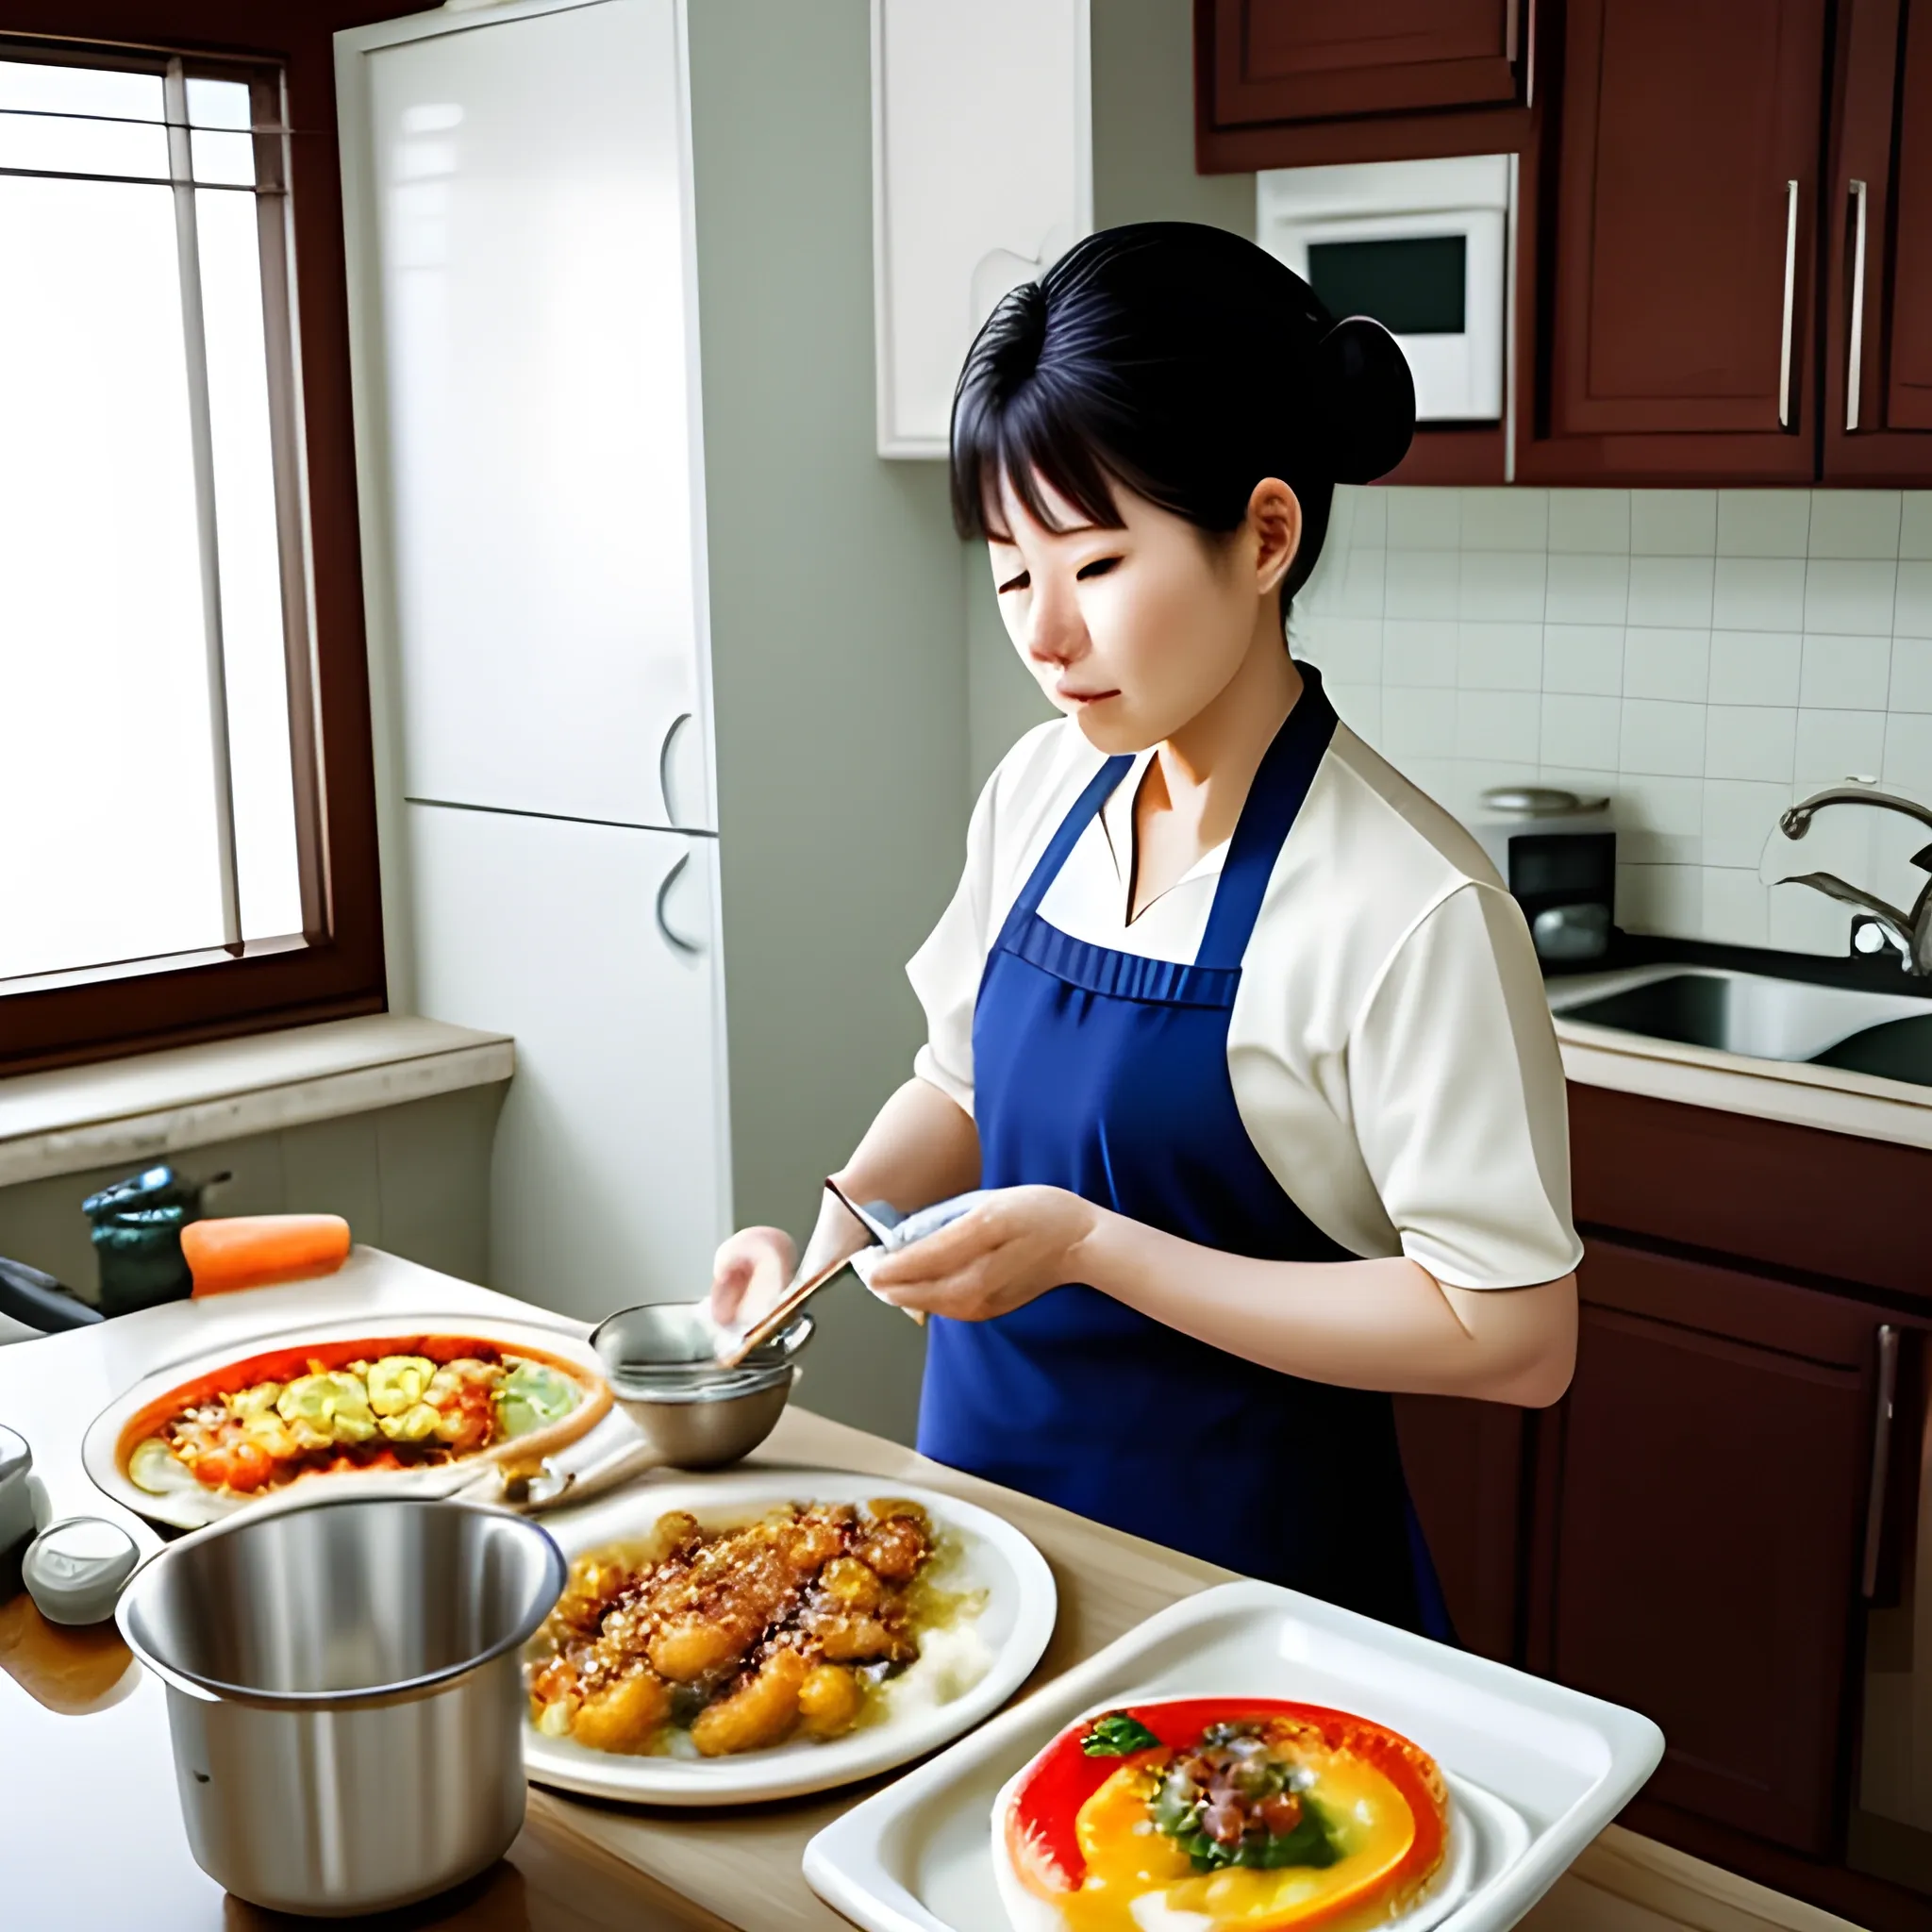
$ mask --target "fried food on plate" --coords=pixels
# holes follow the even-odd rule
[[[680,1732],[699,1756],[721,1757],[771,1747],[797,1736],[819,1741],[842,1735],[863,1720],[879,1687],[919,1658],[921,1635],[958,1612],[966,1600],[939,1593],[929,1584],[937,1540],[924,1509],[908,1501],[882,1500],[866,1505],[801,1504],[783,1507],[749,1524],[709,1531],[686,1512],[667,1514],[640,1561],[610,1551],[590,1553],[573,1564],[568,1587],[536,1642],[528,1677],[533,1722],[541,1732],[608,1752],[677,1750]]]

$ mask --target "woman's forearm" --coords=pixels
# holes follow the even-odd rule
[[[975,1187],[980,1175],[980,1150],[974,1119],[943,1091],[923,1079],[912,1078],[890,1095],[847,1163],[832,1177],[850,1199],[860,1205],[883,1199],[904,1213]],[[799,1265],[800,1279],[867,1246],[873,1237],[827,1193]]]
[[[1459,1395],[1540,1407],[1557,1401],[1569,1382],[1575,1342],[1575,1277],[1516,1290],[1473,1291],[1443,1287],[1417,1263],[1402,1257],[1309,1263],[1257,1260],[1198,1245],[1103,1210],[1074,1252],[1078,1276],[1128,1307],[1218,1347],[1292,1374],[1338,1385],[1402,1392]]]

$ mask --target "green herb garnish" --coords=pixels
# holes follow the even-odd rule
[[[1188,1853],[1197,1874],[1236,1866],[1267,1871],[1297,1866],[1321,1869],[1333,1865],[1343,1856],[1327,1820],[1313,1801],[1303,1795],[1302,1817],[1293,1829],[1284,1834],[1247,1835],[1235,1846],[1223,1845],[1199,1828],[1176,1837],[1176,1842]]]
[[[1090,1725],[1081,1740],[1082,1753],[1091,1757],[1122,1757],[1160,1745],[1160,1740],[1147,1727],[1124,1710],[1104,1714]]]

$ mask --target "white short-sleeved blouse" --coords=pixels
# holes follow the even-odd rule
[[[1357,1257],[1408,1256],[1444,1284],[1475,1290],[1531,1286],[1569,1274],[1583,1252],[1571,1221],[1564,1077],[1537,959],[1521,911],[1465,829],[1340,724],[1276,862],[1243,961],[1226,1043],[1232,1093],[1252,1142],[1282,1187],[1323,1233]],[[1069,720],[1053,720],[1023,737],[987,783],[971,820],[964,873],[950,906],[908,969],[929,1025],[915,1073],[973,1110],[973,1010],[987,953],[1044,846],[1103,760]],[[1111,950],[1191,962],[1204,933],[1226,847],[1213,850],[1129,924],[1133,799],[1151,753],[1144,753],[1077,841],[1041,906],[1041,917],[1076,939]]]

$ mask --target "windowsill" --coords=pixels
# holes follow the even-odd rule
[[[149,1053],[72,1069],[20,1074],[0,1080],[0,1187],[115,1164],[133,1166],[165,1158],[178,1150],[378,1108],[510,1078],[516,1066],[511,1038],[410,1016],[383,1014]]]

